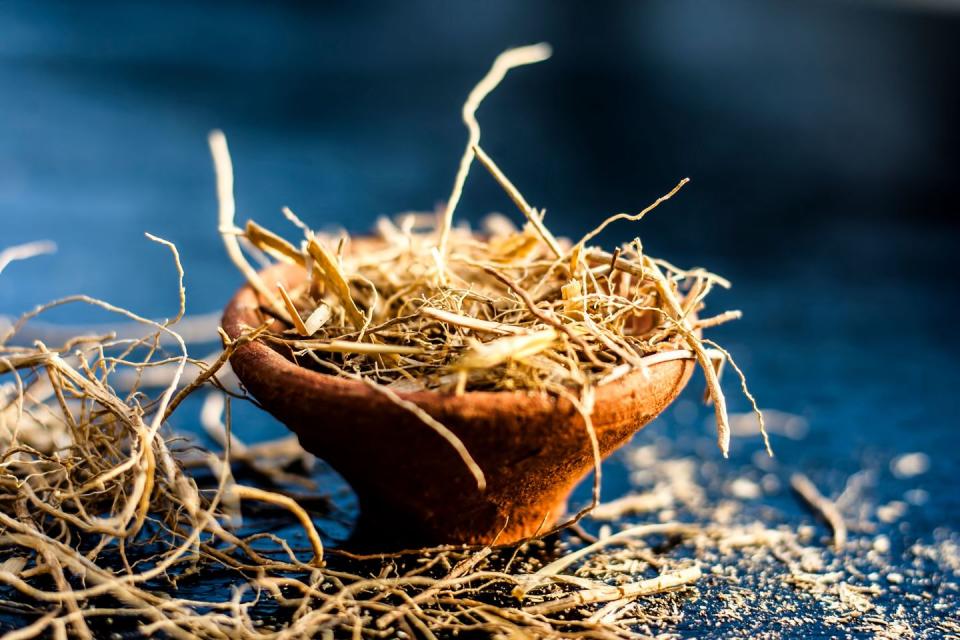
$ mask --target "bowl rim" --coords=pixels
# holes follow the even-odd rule
[[[284,376],[287,381],[296,380],[316,389],[321,387],[354,396],[378,397],[382,395],[365,383],[306,368],[289,359],[259,339],[254,339],[237,348],[230,358],[253,359],[262,368],[266,366],[273,370],[272,375]],[[679,378],[684,377],[686,368],[695,362],[696,356],[690,349],[679,349],[654,353],[641,358],[648,365],[646,370],[634,369],[615,379],[596,386],[595,402],[599,404],[631,390],[639,390],[654,383],[656,377]],[[481,403],[487,405],[496,398],[495,403],[502,406],[528,405],[534,399],[557,398],[545,392],[533,390],[490,391],[482,390],[465,391],[459,394],[433,389],[417,390],[393,390],[398,397],[421,406],[445,406],[450,408],[464,404]],[[255,326],[256,320],[252,315],[260,308],[258,296],[249,282],[245,282],[236,292],[224,308],[220,325],[231,340],[235,340],[242,334],[243,326]],[[297,265],[278,263],[261,270],[257,273],[267,281],[281,279],[285,285],[290,284],[289,275],[303,269]],[[677,369],[673,376],[667,373],[667,369]]]

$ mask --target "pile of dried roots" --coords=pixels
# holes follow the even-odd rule
[[[474,110],[511,67],[545,58],[548,49],[540,45],[504,53],[469,98],[463,112],[471,135],[449,203],[440,217],[401,216],[396,223],[382,221],[375,240],[347,242],[315,234],[288,212],[305,237],[298,247],[252,223],[235,229],[231,171],[223,135],[210,136],[218,177],[221,230],[230,255],[267,302],[266,312],[287,323],[289,331],[266,333],[258,326],[210,359],[193,358],[177,328],[186,311],[183,272],[175,245],[150,235],[171,251],[179,278],[179,311],[171,321],[156,322],[101,300],[80,296],[58,300],[28,313],[0,333],[0,579],[3,606],[33,621],[8,637],[65,636],[92,637],[115,620],[131,620],[140,631],[184,638],[281,638],[326,636],[430,637],[474,630],[511,637],[547,637],[562,631],[591,637],[629,636],[628,626],[598,603],[622,603],[689,584],[701,574],[692,562],[635,564],[624,570],[582,576],[577,568],[605,546],[627,544],[639,536],[687,535],[693,531],[674,525],[627,531],[549,563],[488,549],[424,549],[409,562],[390,557],[355,559],[349,570],[330,560],[348,554],[328,550],[292,489],[306,478],[278,470],[303,453],[290,441],[245,447],[230,434],[230,400],[242,392],[226,382],[225,364],[232,350],[250,338],[280,341],[332,374],[353,376],[390,387],[416,386],[453,392],[474,389],[514,389],[569,394],[588,413],[591,388],[645,365],[645,356],[683,348],[702,365],[716,410],[722,450],[729,439],[718,370],[726,352],[700,336],[700,330],[738,316],[735,312],[700,318],[704,297],[725,280],[701,269],[683,270],[645,254],[638,240],[607,253],[589,242],[611,222],[639,219],[683,184],[640,213],[614,215],[574,244],[556,237],[481,149]],[[509,193],[527,219],[521,230],[496,217],[480,235],[450,223],[473,157],[478,157]],[[93,305],[118,316],[125,330],[49,341],[24,339],[31,325],[51,308],[76,304]],[[302,550],[269,533],[243,535],[232,525],[243,501],[286,511],[304,530]],[[218,454],[168,431],[170,415],[198,389],[208,392],[202,423],[224,446]],[[304,286],[288,291],[261,280],[245,258],[240,246],[305,268]],[[231,593],[200,599],[179,598],[176,585],[213,568],[229,576]],[[0,255],[0,273],[10,262],[50,249],[45,244],[11,248]],[[255,469],[262,487],[242,485],[233,475],[239,465]],[[141,337],[131,337],[130,322],[142,327]],[[201,467],[212,481],[203,485]]]
[[[686,179],[638,213],[620,213],[607,218],[575,242],[555,236],[545,224],[545,211],[534,209],[480,146],[480,129],[475,114],[480,104],[511,68],[544,60],[550,53],[546,44],[505,51],[471,93],[462,110],[469,138],[447,206],[435,213],[408,214],[379,220],[375,235],[353,239],[346,233],[336,238],[310,230],[288,207],[282,211],[303,237],[296,245],[251,220],[242,229],[234,225],[233,168],[223,134],[214,131],[209,140],[218,176],[220,230],[231,258],[263,299],[264,320],[282,320],[283,330],[263,333],[261,339],[283,344],[294,357],[327,373],[361,379],[396,389],[430,389],[458,393],[470,390],[523,390],[568,396],[588,415],[594,388],[664,358],[685,357],[697,360],[704,374],[710,399],[715,404],[719,446],[726,456],[730,435],[719,373],[727,360],[744,377],[723,348],[700,335],[702,330],[740,317],[737,310],[701,318],[707,296],[715,286],[730,287],[726,280],[702,268],[682,269],[646,253],[639,238],[609,251],[590,243],[610,225],[621,220],[638,221],[681,189]],[[453,224],[453,217],[474,158],[499,182],[526,220],[519,229],[504,215],[489,216],[480,232]],[[265,282],[244,256],[243,245],[266,265],[273,259],[300,268],[306,277],[289,292],[281,282]]]

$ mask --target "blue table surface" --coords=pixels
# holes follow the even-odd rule
[[[802,469],[828,494],[837,496],[849,476],[868,467],[880,475],[872,497],[878,504],[922,488],[930,498],[888,531],[902,545],[960,531],[960,499],[951,484],[960,471],[957,317],[957,149],[955,133],[957,17],[889,4],[732,2],[719,6],[684,1],[610,5],[593,14],[570,4],[507,4],[313,7],[294,4],[199,6],[186,3],[0,4],[0,246],[47,238],[59,244],[58,254],[12,265],[0,278],[0,314],[14,315],[60,295],[85,292],[155,317],[171,316],[176,308],[175,277],[166,251],[143,238],[145,230],[177,243],[187,272],[188,313],[219,310],[242,280],[225,257],[216,229],[214,190],[205,134],[217,126],[231,139],[240,215],[282,229],[281,206],[289,205],[313,226],[362,232],[381,214],[432,207],[447,195],[465,138],[458,114],[463,98],[499,49],[545,38],[556,46],[556,60],[511,75],[481,110],[486,147],[560,234],[577,234],[615,211],[640,209],[686,174],[694,180],[679,196],[638,226],[621,225],[603,237],[608,244],[640,235],[648,252],[679,264],[706,266],[729,277],[735,286],[710,298],[710,309],[742,308],[745,318],[711,333],[738,358],[762,406],[804,416],[810,431],[800,440],[773,436],[780,471]],[[729,462],[709,442],[707,409],[692,410],[695,390],[637,437],[634,447],[668,438],[676,448],[717,466],[724,478],[754,473],[759,438],[735,438]],[[487,177],[476,172],[459,211],[467,221],[511,205]],[[250,442],[283,434],[283,427],[252,409],[241,411],[235,430]],[[892,477],[887,462],[908,451],[930,455],[930,471],[908,480]],[[624,457],[610,459],[603,497],[614,498],[629,489]],[[814,522],[813,517],[786,492],[771,499],[787,522]],[[86,307],[51,314],[50,320],[74,324],[109,320]],[[727,378],[732,411],[748,410],[733,377]],[[195,429],[195,416],[184,415],[175,427]]]

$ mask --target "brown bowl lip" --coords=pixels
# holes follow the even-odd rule
[[[314,388],[324,387],[354,396],[380,397],[377,392],[364,383],[305,368],[290,360],[258,339],[239,346],[231,358],[249,358],[262,368],[267,367],[273,370],[273,375],[280,376],[289,383],[294,380]],[[458,394],[437,390],[426,389],[415,391],[393,391],[398,397],[421,406],[445,406],[449,408],[477,403],[489,406],[489,400],[496,397],[496,404],[504,408],[528,404],[532,399],[550,397],[543,392],[524,390],[502,391],[468,391]],[[243,325],[253,327],[259,324],[253,313],[260,307],[257,295],[250,283],[245,283],[234,295],[225,307],[221,322],[222,328],[232,341],[241,335]],[[596,386],[595,402],[600,403],[615,399],[624,389],[643,388],[644,370],[635,369],[614,380]],[[682,376],[687,365],[696,358],[692,350],[678,349],[644,356],[643,360],[652,359],[648,366],[648,375],[678,361],[684,364],[677,376]],[[261,270],[258,275],[266,282],[280,280],[288,285],[291,272],[302,270],[299,266],[280,263]]]

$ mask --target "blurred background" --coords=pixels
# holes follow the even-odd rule
[[[762,406],[790,413],[804,429],[779,428],[773,439],[780,465],[804,469],[833,496],[857,470],[872,469],[877,502],[900,500],[910,510],[899,531],[906,536],[931,536],[938,526],[960,528],[960,498],[949,488],[960,468],[958,348],[952,334],[959,309],[956,267],[960,197],[960,5],[949,2],[768,1],[486,2],[321,3],[64,2],[0,3],[0,246],[47,238],[59,244],[58,254],[12,265],[0,280],[0,314],[13,315],[62,294],[85,292],[155,317],[170,317],[176,310],[175,275],[166,252],[143,238],[145,230],[175,242],[183,254],[190,314],[218,311],[241,282],[217,236],[213,175],[206,146],[207,131],[222,127],[231,142],[237,181],[238,216],[283,229],[280,207],[288,204],[311,225],[363,232],[381,214],[433,207],[448,195],[466,136],[459,114],[463,99],[500,50],[543,40],[556,49],[551,61],[514,71],[479,111],[486,148],[559,234],[580,234],[614,212],[640,210],[687,175],[693,182],[639,225],[616,225],[602,239],[609,244],[641,236],[648,252],[684,266],[704,265],[734,280],[734,288],[711,299],[712,309],[740,308],[746,317],[713,333],[740,361]],[[721,473],[763,478],[757,437],[736,438],[731,461],[722,462],[694,389],[662,419],[637,436],[640,443],[668,442]],[[490,211],[516,212],[485,172],[475,169],[457,215],[474,222]],[[279,427],[254,411],[236,429],[249,439],[280,432]],[[888,461],[909,451],[925,454],[926,473],[894,474]],[[87,309],[71,308],[51,317],[71,324],[106,319]],[[612,461],[604,497],[623,493],[627,474]],[[725,381],[734,411],[747,410],[731,376]]]

